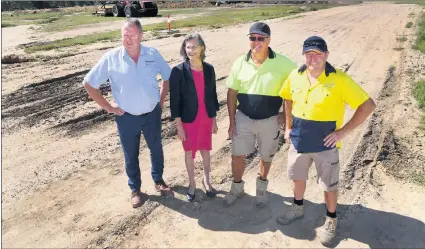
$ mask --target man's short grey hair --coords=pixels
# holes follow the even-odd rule
[[[206,47],[205,43],[202,37],[197,33],[189,33],[185,38],[181,46],[180,50],[180,54],[185,61],[189,60],[189,57],[187,56],[186,49],[186,43],[191,40],[194,39],[198,41],[198,43],[201,47],[201,60],[204,61],[206,57],[205,53]]]
[[[136,26],[140,33],[142,33],[143,29],[142,31],[142,26],[140,22],[137,18],[128,18],[125,22],[123,27],[134,26],[132,25]]]

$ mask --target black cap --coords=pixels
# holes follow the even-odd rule
[[[270,28],[266,23],[260,22],[256,22],[250,27],[249,34],[258,34],[266,36],[270,36],[271,34]]]
[[[311,50],[314,50],[322,52],[328,52],[327,45],[324,39],[318,36],[311,36],[304,41],[303,48],[303,54]]]

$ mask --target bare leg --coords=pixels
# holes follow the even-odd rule
[[[212,188],[210,181],[210,174],[211,170],[210,163],[211,162],[210,157],[210,151],[206,150],[201,150],[200,152],[203,160],[204,176],[203,180],[206,187],[208,187],[207,188],[209,192]]]
[[[329,212],[334,213],[336,211],[337,203],[337,191],[332,191],[334,192],[324,192],[325,200],[326,205]]]
[[[192,157],[192,153],[190,150],[189,152],[185,152],[185,162],[188,174],[189,180],[189,191],[191,194],[195,192],[194,191],[196,187],[195,177],[195,173],[194,171],[195,169],[194,164],[194,160]]]
[[[269,171],[271,167],[271,162],[264,162],[262,159],[260,162],[260,176],[262,180],[267,180],[267,178]]]
[[[306,181],[304,180],[296,180],[292,181],[294,182],[293,188],[294,194],[294,198],[297,200],[302,200],[306,189]]]
[[[232,156],[232,171],[234,179],[235,182],[239,182],[242,181],[242,177],[244,172],[244,164],[245,156]]]

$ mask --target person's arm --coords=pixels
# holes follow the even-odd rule
[[[170,89],[170,84],[169,80],[171,72],[171,69],[167,62],[164,59],[161,54],[157,51],[156,56],[156,62],[159,67],[159,70],[161,75],[162,81],[160,84],[160,104],[162,110],[163,108],[166,97]]]
[[[219,112],[220,107],[219,105],[217,93],[216,86],[216,76],[215,71],[213,66],[211,66],[212,72],[212,82],[213,90],[214,100],[214,104],[217,112],[218,110]],[[216,119],[216,115],[213,119],[213,133],[216,134],[217,134],[218,130],[217,120]]]
[[[230,124],[229,131],[229,136],[230,138],[237,133],[235,128],[236,126],[235,120],[235,116],[237,104],[237,97],[238,91],[229,88],[228,90],[227,97],[227,103],[229,120]]]
[[[109,113],[112,113],[120,116],[124,114],[126,112],[124,111],[118,107],[115,107],[110,104],[103,96],[99,90],[91,86],[89,83],[85,82],[84,81],[84,86],[87,91],[89,95],[98,105]]]
[[[85,77],[83,81],[83,86],[87,91],[89,95],[98,105],[109,113],[112,113],[118,115],[122,115],[126,112],[118,107],[112,106],[104,97],[98,89],[102,83],[106,82],[108,78],[108,53],[101,58]]]
[[[354,114],[350,120],[341,128],[330,134],[324,139],[325,144],[323,144],[327,147],[334,147],[338,141],[342,140],[345,137],[351,132],[355,129],[366,120],[369,115],[373,112],[376,107],[376,105],[374,101],[370,98],[369,98],[357,108]]]
[[[216,87],[216,76],[215,71],[213,66],[212,68],[212,72],[213,78],[212,76],[213,90],[214,98],[214,102],[216,109],[217,112],[220,108],[218,100],[217,92]]]
[[[182,85],[181,78],[181,71],[176,67],[174,67],[171,72],[169,83],[170,87],[170,104],[171,116],[174,120],[176,127],[178,136],[181,141],[185,141],[186,140],[186,136],[181,119],[181,83]]]
[[[180,118],[181,116],[181,105],[180,107],[181,101],[181,74],[180,70],[176,67],[175,66],[172,70],[169,82],[170,92],[170,104],[171,116],[173,119]]]
[[[291,90],[291,72],[288,77],[285,80],[279,92],[279,96],[284,100],[284,105],[285,125],[285,132],[284,136],[285,140],[289,143],[289,135],[292,129],[292,108],[293,104]]]
[[[342,100],[350,106],[354,110],[356,110],[354,114],[348,122],[344,126],[328,135],[324,140],[324,145],[328,147],[334,147],[336,143],[340,141],[361,124],[362,124],[373,111],[376,107],[375,103],[369,96],[352,78],[345,74],[345,78],[341,82],[339,86],[341,89],[341,94]]]
[[[236,124],[235,117],[237,105],[237,97],[241,82],[238,78],[238,73],[240,66],[240,59],[233,63],[231,71],[227,79],[227,80],[226,84],[228,88],[227,97],[227,104],[229,120],[229,125],[228,134],[229,138],[231,138],[235,135],[237,135],[236,130]]]
[[[162,81],[161,80],[160,97],[160,106],[162,110],[163,108],[167,94],[168,94],[170,88],[170,84],[168,80]]]
[[[289,135],[292,130],[292,107],[293,101],[291,100],[285,100],[285,133],[284,137],[289,143]]]

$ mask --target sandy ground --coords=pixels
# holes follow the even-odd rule
[[[286,175],[287,144],[282,143],[273,163],[269,178],[269,206],[258,210],[253,205],[255,193],[255,178],[258,171],[258,157],[256,153],[248,157],[244,178],[246,194],[233,207],[223,208],[221,199],[228,190],[231,181],[230,158],[230,143],[227,139],[228,125],[225,82],[233,61],[249,49],[246,36],[250,23],[233,27],[201,31],[207,46],[207,61],[215,66],[218,82],[218,96],[222,107],[218,116],[219,133],[213,137],[212,164],[213,185],[221,192],[216,199],[207,198],[201,187],[202,169],[198,155],[197,162],[198,187],[195,203],[188,203],[184,197],[188,186],[181,143],[176,139],[176,130],[171,122],[167,101],[163,116],[163,140],[165,156],[165,179],[173,188],[176,197],[164,199],[156,194],[151,181],[149,155],[145,142],[141,142],[140,162],[143,182],[142,189],[149,198],[141,208],[131,209],[122,153],[113,117],[100,110],[87,96],[80,83],[85,74],[105,51],[94,47],[81,54],[47,62],[33,62],[2,66],[2,130],[3,134],[2,159],[2,246],[7,247],[99,247],[103,248],[118,247],[321,247],[315,231],[323,224],[325,211],[322,191],[315,182],[315,171],[311,171],[305,198],[306,212],[305,218],[289,226],[279,226],[275,220],[291,201],[291,184]],[[410,48],[414,39],[414,29],[405,29],[405,23],[416,20],[422,9],[413,5],[363,4],[335,8],[308,13],[304,17],[290,20],[276,19],[267,21],[272,29],[272,48],[302,64],[301,43],[307,36],[318,34],[326,39],[331,52],[329,61],[337,67],[344,69],[377,101],[378,107],[374,115],[362,126],[345,139],[341,155],[341,186],[338,210],[339,224],[337,248],[421,248],[425,247],[425,194],[424,187],[413,184],[402,177],[408,167],[423,170],[425,136],[416,130],[420,118],[415,102],[410,96],[411,81],[423,78],[425,57]],[[170,65],[178,64],[181,36],[147,41],[146,45],[158,48]],[[405,34],[409,40],[401,44],[395,39]],[[349,109],[345,118],[349,119],[353,112]],[[392,49],[401,46],[405,50],[398,51]]]

